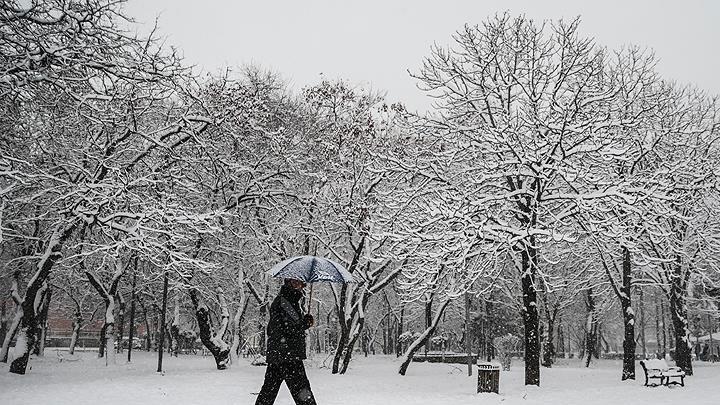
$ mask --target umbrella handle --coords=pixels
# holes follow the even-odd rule
[[[310,289],[309,298],[307,302],[306,309],[306,313],[310,313],[313,292],[313,288],[314,284],[312,282],[310,285]]]

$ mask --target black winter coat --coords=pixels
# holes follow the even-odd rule
[[[299,302],[302,296],[302,292],[283,284],[278,296],[274,300],[270,308],[270,317],[267,329],[267,363],[275,363],[306,359],[306,353],[305,330],[310,326],[305,320],[301,311]]]

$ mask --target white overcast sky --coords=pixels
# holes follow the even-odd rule
[[[417,70],[433,43],[448,45],[452,34],[466,23],[479,24],[489,16],[506,11],[513,15],[523,14],[537,20],[582,17],[581,33],[595,38],[598,44],[613,48],[631,44],[652,48],[660,60],[658,70],[666,77],[682,83],[693,83],[713,94],[720,93],[720,1],[710,0],[534,0],[466,0],[373,0],[353,1],[331,0],[128,0],[125,11],[146,29],[151,28],[157,16],[161,34],[185,56],[186,62],[206,71],[214,72],[225,66],[233,67],[251,63],[277,71],[296,89],[319,81],[322,75],[327,78],[344,78],[351,82],[387,92],[388,101],[402,101],[411,109],[425,109],[430,104],[406,70]]]

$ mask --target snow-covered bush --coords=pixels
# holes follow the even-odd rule
[[[493,345],[495,348],[499,359],[502,366],[503,370],[508,371],[510,370],[511,360],[511,356],[513,352],[517,351],[520,343],[520,338],[512,334],[508,334],[503,336],[495,338],[493,341]]]
[[[407,331],[403,333],[398,337],[399,342],[403,344],[403,345],[411,342],[418,338],[420,335],[420,333]]]

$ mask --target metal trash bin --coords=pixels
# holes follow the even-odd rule
[[[484,363],[478,362],[478,374],[477,391],[478,393],[485,392],[490,392],[499,393],[499,387],[500,365],[492,363]]]

